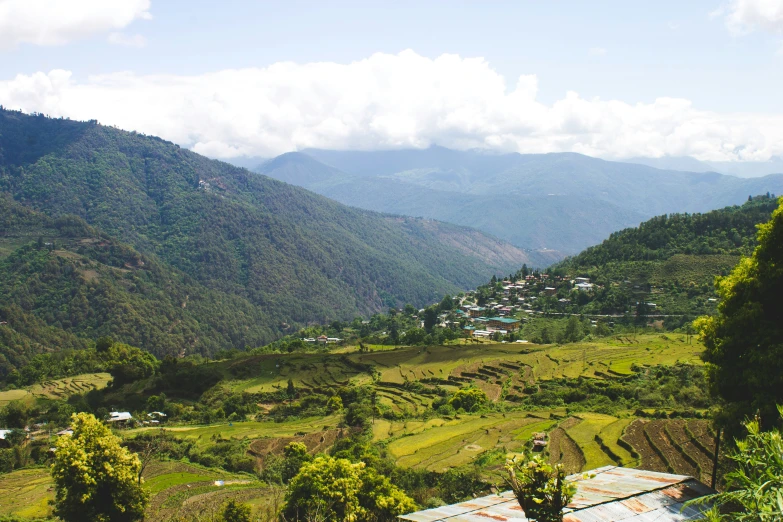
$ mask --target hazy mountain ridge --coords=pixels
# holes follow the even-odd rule
[[[524,248],[534,250],[545,249],[573,253],[599,242],[614,231],[636,225],[652,216],[674,212],[699,212],[743,202],[751,194],[783,191],[783,175],[744,179],[712,173],[693,173],[662,170],[642,165],[606,161],[574,153],[538,154],[489,154],[479,151],[455,151],[438,147],[428,149],[368,152],[309,150],[299,153],[290,153],[264,163],[257,170],[272,177],[305,187],[346,204],[408,215],[421,216],[478,228]]]
[[[636,157],[620,161],[646,165],[661,169],[694,172],[713,172],[745,178],[762,177],[767,175],[783,173],[783,157],[773,157],[767,161],[704,162],[688,156],[665,156],[658,158]]]

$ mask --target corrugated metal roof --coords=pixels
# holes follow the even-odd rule
[[[572,502],[564,510],[564,522],[604,522],[621,521],[644,522],[648,521],[665,522],[676,522],[702,519],[701,510],[693,507],[683,509],[683,504],[689,500],[713,493],[711,489],[691,477],[634,469],[608,466],[568,477],[576,484],[577,490]],[[510,490],[502,493],[479,498],[464,502],[404,515],[399,519],[420,522],[484,522],[491,520],[502,522],[524,522],[528,520]]]

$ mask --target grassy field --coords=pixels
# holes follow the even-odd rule
[[[519,452],[532,434],[553,425],[553,421],[541,418],[548,417],[548,413],[536,412],[532,415],[526,412],[512,412],[507,414],[465,415],[449,420],[439,419],[417,424],[410,423],[403,431],[394,431],[394,425],[384,424],[376,432],[388,429],[387,433],[394,433],[394,437],[387,446],[390,453],[400,466],[422,468],[436,471],[442,471],[451,467],[469,463],[484,451],[500,448],[507,452]]]
[[[235,498],[243,501],[256,498],[264,498],[265,488],[254,476],[243,474],[233,474],[218,469],[206,468],[189,463],[164,461],[166,462],[153,462],[144,472],[145,487],[152,494],[146,516],[146,520],[166,520],[175,516],[186,518],[192,515],[217,512],[228,499]],[[216,485],[214,481],[223,481],[223,486]]]
[[[612,416],[593,413],[579,413],[576,417],[580,421],[573,426],[565,431],[580,448],[585,458],[585,469],[593,469],[608,465],[617,465],[618,463],[608,454],[603,450],[595,439],[596,435],[608,426],[616,422],[618,419]]]
[[[328,416],[277,423],[270,421],[259,422],[255,421],[187,426],[164,427],[165,430],[173,433],[180,438],[192,439],[200,446],[211,444],[213,438],[236,439],[251,439],[287,437],[335,428],[340,420],[340,416]],[[138,428],[118,432],[124,437],[132,437],[140,432],[160,429],[158,428]]]
[[[72,377],[44,382],[24,389],[10,390],[0,392],[0,408],[12,401],[17,400],[32,404],[36,398],[61,399],[76,394],[81,394],[94,389],[104,389],[112,377],[107,373],[94,373],[92,374],[83,374]]]
[[[19,470],[0,475],[0,515],[13,515],[26,518],[41,518],[49,516],[52,512],[48,502],[54,498],[53,485],[48,468],[36,468]]]

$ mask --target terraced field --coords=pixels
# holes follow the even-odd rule
[[[238,362],[225,363],[226,375],[229,380],[226,384],[235,391],[243,391],[251,393],[264,392],[272,392],[286,389],[288,380],[292,380],[296,388],[306,392],[326,391],[330,388],[364,384],[371,382],[371,376],[365,369],[353,366],[351,359],[339,354],[295,354],[290,356],[266,355],[240,359]]]
[[[577,377],[581,375],[600,378],[612,375],[630,374],[632,364],[644,365],[669,364],[680,362],[700,364],[698,356],[703,350],[703,346],[695,342],[687,343],[685,335],[669,333],[665,335],[648,334],[635,336],[618,336],[596,342],[549,346],[505,344],[456,345],[425,347],[410,347],[365,354],[351,354],[349,358],[363,364],[371,364],[381,372],[381,381],[399,384],[414,381],[464,382],[465,379],[495,384],[513,375],[521,382],[559,377]]]
[[[251,475],[233,474],[219,470],[178,462],[154,462],[144,472],[145,485],[151,493],[151,500],[145,517],[149,520],[187,519],[194,515],[216,515],[224,503],[229,499],[244,501],[264,499],[269,493],[268,488]],[[214,481],[224,481],[222,486],[216,485]]]
[[[508,452],[519,452],[533,433],[553,426],[556,422],[548,419],[549,413],[512,412],[505,414],[459,416],[452,419],[435,419],[430,421],[417,423],[391,423],[387,421],[377,425],[374,431],[377,441],[391,434],[392,439],[387,446],[390,453],[400,466],[423,468],[435,471],[442,471],[451,467],[468,463],[484,451],[501,448]],[[404,424],[403,428],[399,429],[399,424]]]
[[[613,458],[611,454],[605,451],[598,442],[596,438],[601,431],[608,426],[618,421],[615,417],[593,413],[580,413],[575,418],[579,420],[573,426],[565,430],[567,434],[580,449],[583,455],[585,461],[583,465],[583,469],[593,469],[608,465],[618,465],[617,460]]]
[[[0,475],[0,515],[14,515],[18,517],[33,518],[42,518],[51,515],[51,509],[49,501],[54,499],[53,485],[48,468],[36,468],[19,470]]]
[[[198,446],[209,445],[215,436],[226,439],[254,439],[292,437],[336,428],[340,420],[339,416],[322,417],[310,418],[278,423],[271,421],[258,422],[254,421],[231,423],[227,422],[209,425],[164,427],[165,431],[170,431],[180,438],[193,439]],[[144,431],[161,429],[157,428],[141,428],[120,431],[120,435],[127,438]]]
[[[714,435],[710,430],[708,421],[700,420],[647,420],[637,419],[629,425],[622,438],[640,457],[641,464],[637,466],[646,469],[690,475],[707,481],[711,475],[713,454],[710,449],[714,444]]]
[[[31,404],[37,398],[60,399],[76,394],[82,394],[95,389],[104,389],[112,377],[107,373],[94,373],[92,374],[84,374],[73,377],[48,381],[24,389],[0,391],[0,408],[13,400],[19,400]]]

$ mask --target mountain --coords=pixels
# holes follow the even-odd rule
[[[637,157],[624,159],[619,161],[629,163],[645,165],[655,168],[665,170],[672,170],[701,173],[708,172],[716,172],[725,173],[713,167],[710,163],[704,162],[688,156],[665,156],[660,158]]]
[[[761,177],[766,175],[783,173],[783,158],[776,156],[767,161],[706,162],[700,161],[690,157],[632,158],[623,161],[630,163],[636,163],[650,166],[661,169],[677,170],[695,172],[713,172],[745,178]]]
[[[569,311],[583,313],[620,314],[634,310],[638,303],[655,302],[655,308],[645,312],[664,315],[675,314],[688,318],[714,311],[715,305],[714,279],[716,275],[725,275],[735,266],[741,256],[750,254],[756,244],[756,226],[769,220],[778,203],[776,199],[765,196],[757,196],[744,204],[698,214],[674,214],[658,216],[636,227],[616,232],[603,242],[557,264],[546,270],[551,274],[588,277],[597,287],[588,293],[572,290],[571,283],[565,284],[570,295],[561,297],[572,297]]]
[[[599,242],[614,231],[635,225],[653,216],[673,212],[701,212],[743,202],[751,194],[783,191],[783,174],[745,180],[713,173],[697,173],[663,170],[636,164],[605,161],[574,153],[540,154],[499,154],[482,151],[459,151],[433,146],[428,149],[363,152],[351,151],[308,150],[284,155],[258,166],[257,171],[278,179],[302,186],[346,204],[367,208],[446,221],[477,228],[526,249],[572,254]]]
[[[257,345],[275,336],[262,309],[245,298],[208,287],[152,257],[143,255],[128,245],[114,239],[75,216],[62,216],[55,219],[17,203],[4,194],[0,197],[0,325],[0,376],[28,364],[30,356],[56,348],[84,348],[89,343],[85,340],[107,335],[147,349],[160,356],[195,352],[210,353],[233,346]]]
[[[306,323],[350,318],[406,303],[422,305],[479,283],[494,273],[506,273],[531,259],[524,251],[477,231],[453,225],[350,208],[307,191],[179,148],[161,139],[99,125],[2,110],[0,114],[0,189],[6,214],[17,224],[0,231],[2,265],[0,301],[49,326],[81,337],[111,334],[157,353],[213,353],[216,349],[259,345]],[[55,228],[60,219],[79,219],[83,230],[73,238],[62,237]],[[104,243],[125,253],[108,263],[87,245]],[[85,290],[85,316],[68,317],[71,300]],[[101,301],[90,297],[94,285],[110,287]],[[58,248],[40,248],[38,237]],[[30,278],[43,282],[32,285],[18,284]],[[51,274],[68,274],[68,284]]]

